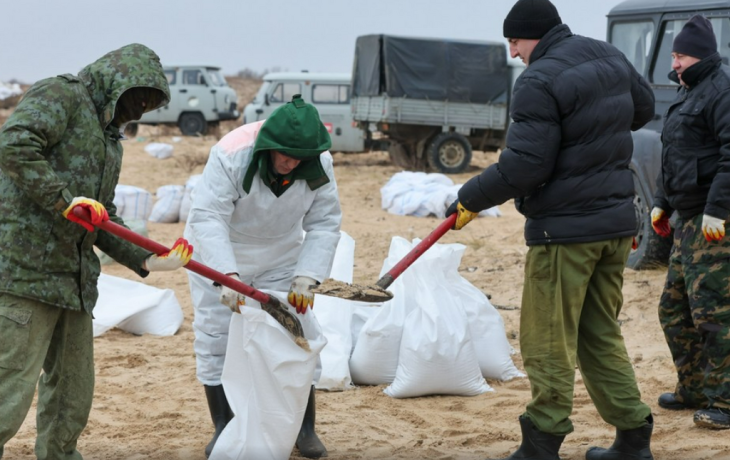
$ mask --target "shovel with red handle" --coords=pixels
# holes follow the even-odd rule
[[[304,336],[303,329],[300,322],[279,299],[274,296],[267,294],[198,262],[191,260],[183,267],[191,271],[236,291],[260,302],[262,309],[268,313],[288,331],[294,336],[294,341],[305,350],[309,351],[308,341]],[[99,228],[158,255],[168,253],[170,249],[156,242],[111,221],[107,220],[98,225]],[[76,216],[90,223],[89,212],[77,206],[73,211]]]
[[[369,302],[383,302],[391,299],[393,295],[386,289],[427,250],[450,229],[454,226],[458,213],[454,213],[448,217],[434,230],[418,244],[392,268],[373,285],[365,286],[345,283],[329,279],[325,280],[322,284],[312,289],[314,293],[350,300]]]

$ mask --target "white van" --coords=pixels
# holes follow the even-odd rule
[[[312,104],[317,108],[321,119],[330,134],[332,141],[331,152],[360,152],[365,151],[363,133],[353,122],[350,104],[350,74],[330,73],[288,72],[266,74],[263,78],[263,83],[253,101],[244,108],[243,115],[243,125],[267,118],[275,109],[292,100],[293,95],[301,94],[303,100]]]

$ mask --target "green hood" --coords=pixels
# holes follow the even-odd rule
[[[300,94],[293,96],[292,101],[276,109],[264,123],[257,136],[254,148],[254,153],[266,150],[276,150],[289,156],[301,160],[307,160],[317,157],[331,147],[331,139],[329,134],[320,119],[319,114],[315,107],[303,101]]]
[[[288,177],[292,182],[296,180],[306,180],[310,189],[315,190],[330,181],[319,160],[319,155],[331,147],[331,139],[327,130],[320,120],[319,114],[315,107],[303,101],[300,94],[293,96],[292,101],[276,109],[263,124],[256,138],[251,163],[244,178],[243,185],[244,190],[249,193],[253,179],[258,171],[265,184],[270,187],[268,175],[269,155],[265,154],[272,150],[276,150],[288,156],[302,161]]]
[[[141,44],[131,44],[108,53],[80,71],[78,76],[84,82],[97,110],[101,125],[106,128],[113,119],[116,105],[122,93],[131,88],[138,87],[149,87],[157,89],[163,92],[165,96],[163,101],[156,107],[150,107],[148,111],[153,110],[168,103],[170,99],[169,87],[158,56],[152,50]]]

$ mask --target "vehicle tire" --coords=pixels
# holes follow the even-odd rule
[[[137,135],[138,129],[138,124],[136,123],[127,123],[124,129],[124,135],[129,138],[135,137]]]
[[[637,270],[656,268],[667,265],[671,248],[672,247],[673,235],[666,237],[659,236],[653,229],[651,223],[651,209],[652,198],[646,196],[637,175],[633,173],[635,189],[634,205],[639,227],[638,233],[636,237],[637,243],[637,248],[631,250],[627,263],[627,267]]]
[[[201,135],[205,135],[207,132],[207,122],[201,113],[185,113],[180,116],[178,126],[182,134],[190,136]]]
[[[429,165],[436,171],[446,174],[453,174],[460,173],[467,169],[472,159],[472,149],[470,143],[463,135],[453,132],[442,132],[436,136],[428,146],[427,155]]]

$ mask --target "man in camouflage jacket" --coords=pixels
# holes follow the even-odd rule
[[[94,381],[92,312],[98,296],[97,281],[100,271],[99,261],[93,250],[94,245],[143,277],[150,271],[177,269],[186,263],[192,250],[183,239],[169,255],[157,256],[79,220],[72,212],[77,206],[89,211],[92,222],[98,224],[108,219],[123,225],[112,202],[122,163],[121,127],[169,101],[169,88],[157,55],[144,45],[132,44],[111,52],[86,67],[76,76],[68,74],[42,80],[31,87],[0,131],[0,458],[5,443],[17,433],[29,410],[42,368],[38,390],[36,455],[38,459],[82,459],[76,448],[77,440],[86,425],[92,402]]]

